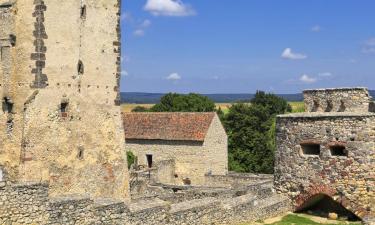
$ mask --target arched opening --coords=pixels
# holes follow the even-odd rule
[[[330,213],[331,214],[333,213],[336,214],[339,220],[359,221],[362,220],[353,213],[327,195],[323,194],[318,194],[313,196],[303,203],[296,211],[298,213],[303,213],[310,214],[316,216],[324,217],[328,218]]]

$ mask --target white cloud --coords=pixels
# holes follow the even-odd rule
[[[150,26],[151,25],[151,21],[147,19],[145,20],[141,23],[141,27],[146,28]]]
[[[126,12],[122,13],[121,17],[121,21],[132,22],[133,20],[132,14],[129,12]]]
[[[311,30],[313,32],[320,32],[321,31],[321,27],[318,25],[316,25],[312,27]]]
[[[365,42],[363,47],[362,50],[363,53],[375,53],[375,38],[372,38],[370,39]]]
[[[134,36],[141,37],[145,35],[145,31],[142,29],[138,29],[134,31],[133,34]]]
[[[147,0],[147,2],[145,6],[144,5],[144,10],[145,10],[151,13],[156,16],[189,16],[194,15],[196,14],[194,10],[190,5],[186,4],[185,4],[180,0]]]
[[[121,75],[124,76],[129,76],[129,74],[126,70],[122,70]]]
[[[329,72],[322,72],[324,73],[319,73],[318,76],[323,77],[331,77],[333,74]]]
[[[173,73],[166,77],[167,80],[174,80],[174,81],[182,79],[181,78],[181,76],[177,73]]]
[[[305,59],[308,57],[305,55],[300,53],[296,53],[292,52],[292,49],[290,48],[286,48],[283,52],[281,56],[283,58],[293,60],[298,60]]]
[[[123,55],[121,58],[121,62],[130,62],[130,57],[127,55]]]
[[[309,84],[315,83],[317,80],[316,78],[312,77],[308,76],[310,75],[304,74],[300,77],[300,78],[299,80],[304,83]]]

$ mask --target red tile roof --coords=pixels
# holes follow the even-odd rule
[[[215,113],[211,112],[212,113],[123,113],[123,120],[126,139],[161,140],[171,140],[204,141],[206,135]]]

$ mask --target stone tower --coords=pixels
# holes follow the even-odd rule
[[[293,201],[296,210],[307,210],[316,207],[320,210],[325,207],[339,214],[354,215],[364,220],[375,219],[375,111],[373,100],[366,88],[338,88],[334,89],[304,90],[304,95],[306,112],[277,116],[277,147],[275,159],[275,187],[278,192],[288,194]]]
[[[119,104],[120,52],[120,0],[0,0],[0,91],[2,106],[0,113],[0,180],[19,181],[49,181],[51,190],[50,195],[90,193],[94,197],[109,197],[123,199],[128,197],[128,178],[123,133]]]

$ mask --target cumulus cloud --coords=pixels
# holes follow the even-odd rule
[[[156,16],[189,16],[194,15],[196,14],[194,9],[189,5],[184,3],[180,0],[147,0],[145,7],[144,5],[144,10],[145,10]]]
[[[364,43],[362,50],[363,53],[367,53],[367,54],[371,53],[375,53],[375,38],[372,38],[368,40]]]
[[[303,83],[310,84],[314,83],[318,80],[316,78],[312,77],[308,76],[310,75],[304,74],[300,77],[300,78],[299,80]]]
[[[147,19],[143,21],[140,26],[144,28],[146,28],[150,26],[151,25],[151,21]]]
[[[142,29],[138,29],[134,31],[133,34],[134,36],[141,37],[145,35],[145,31]]]
[[[173,73],[166,77],[167,80],[173,80],[174,81],[181,80],[181,76],[177,73]]]
[[[145,34],[146,30],[150,25],[151,27],[151,21],[147,19],[144,20],[139,24],[137,29],[133,32],[133,35],[137,37],[143,37]]]
[[[126,12],[122,14],[121,17],[121,21],[130,22],[134,21],[133,20],[132,14],[130,12]]]
[[[321,31],[321,27],[318,25],[316,25],[312,27],[311,30],[313,32],[320,32]]]
[[[285,59],[296,60],[306,59],[307,57],[306,55],[299,53],[294,53],[291,48],[286,48],[281,55],[281,57]]]
[[[319,73],[318,76],[323,77],[331,77],[333,74],[329,72],[321,72],[323,73]]]

